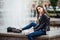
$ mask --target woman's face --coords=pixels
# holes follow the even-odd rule
[[[41,7],[37,7],[39,13],[42,13],[43,12],[43,8]]]

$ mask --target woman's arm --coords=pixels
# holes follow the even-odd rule
[[[45,27],[44,25],[49,25],[50,24],[50,20],[49,16],[45,15],[43,15],[43,17],[42,21],[44,21],[44,22],[36,26],[39,27],[34,29],[37,30],[41,29]]]

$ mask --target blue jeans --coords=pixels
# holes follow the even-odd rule
[[[28,40],[34,40],[33,37],[41,36],[42,35],[46,35],[46,32],[42,30],[37,30],[39,31],[35,31],[27,35],[28,36]],[[30,24],[23,28],[23,30],[31,28],[33,26],[34,27],[38,24],[34,23],[30,23]]]

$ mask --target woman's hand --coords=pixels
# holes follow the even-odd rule
[[[39,24],[39,20],[37,18],[36,23]]]

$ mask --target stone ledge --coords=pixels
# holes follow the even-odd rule
[[[0,33],[0,40],[2,36],[3,39],[4,37],[11,38],[16,38],[23,39],[27,40],[28,39],[27,36],[23,35],[20,33]],[[55,39],[58,40],[56,39],[60,38],[60,35],[48,36],[50,35],[44,35],[39,37],[33,38],[36,40],[40,39],[43,40],[50,40]]]

